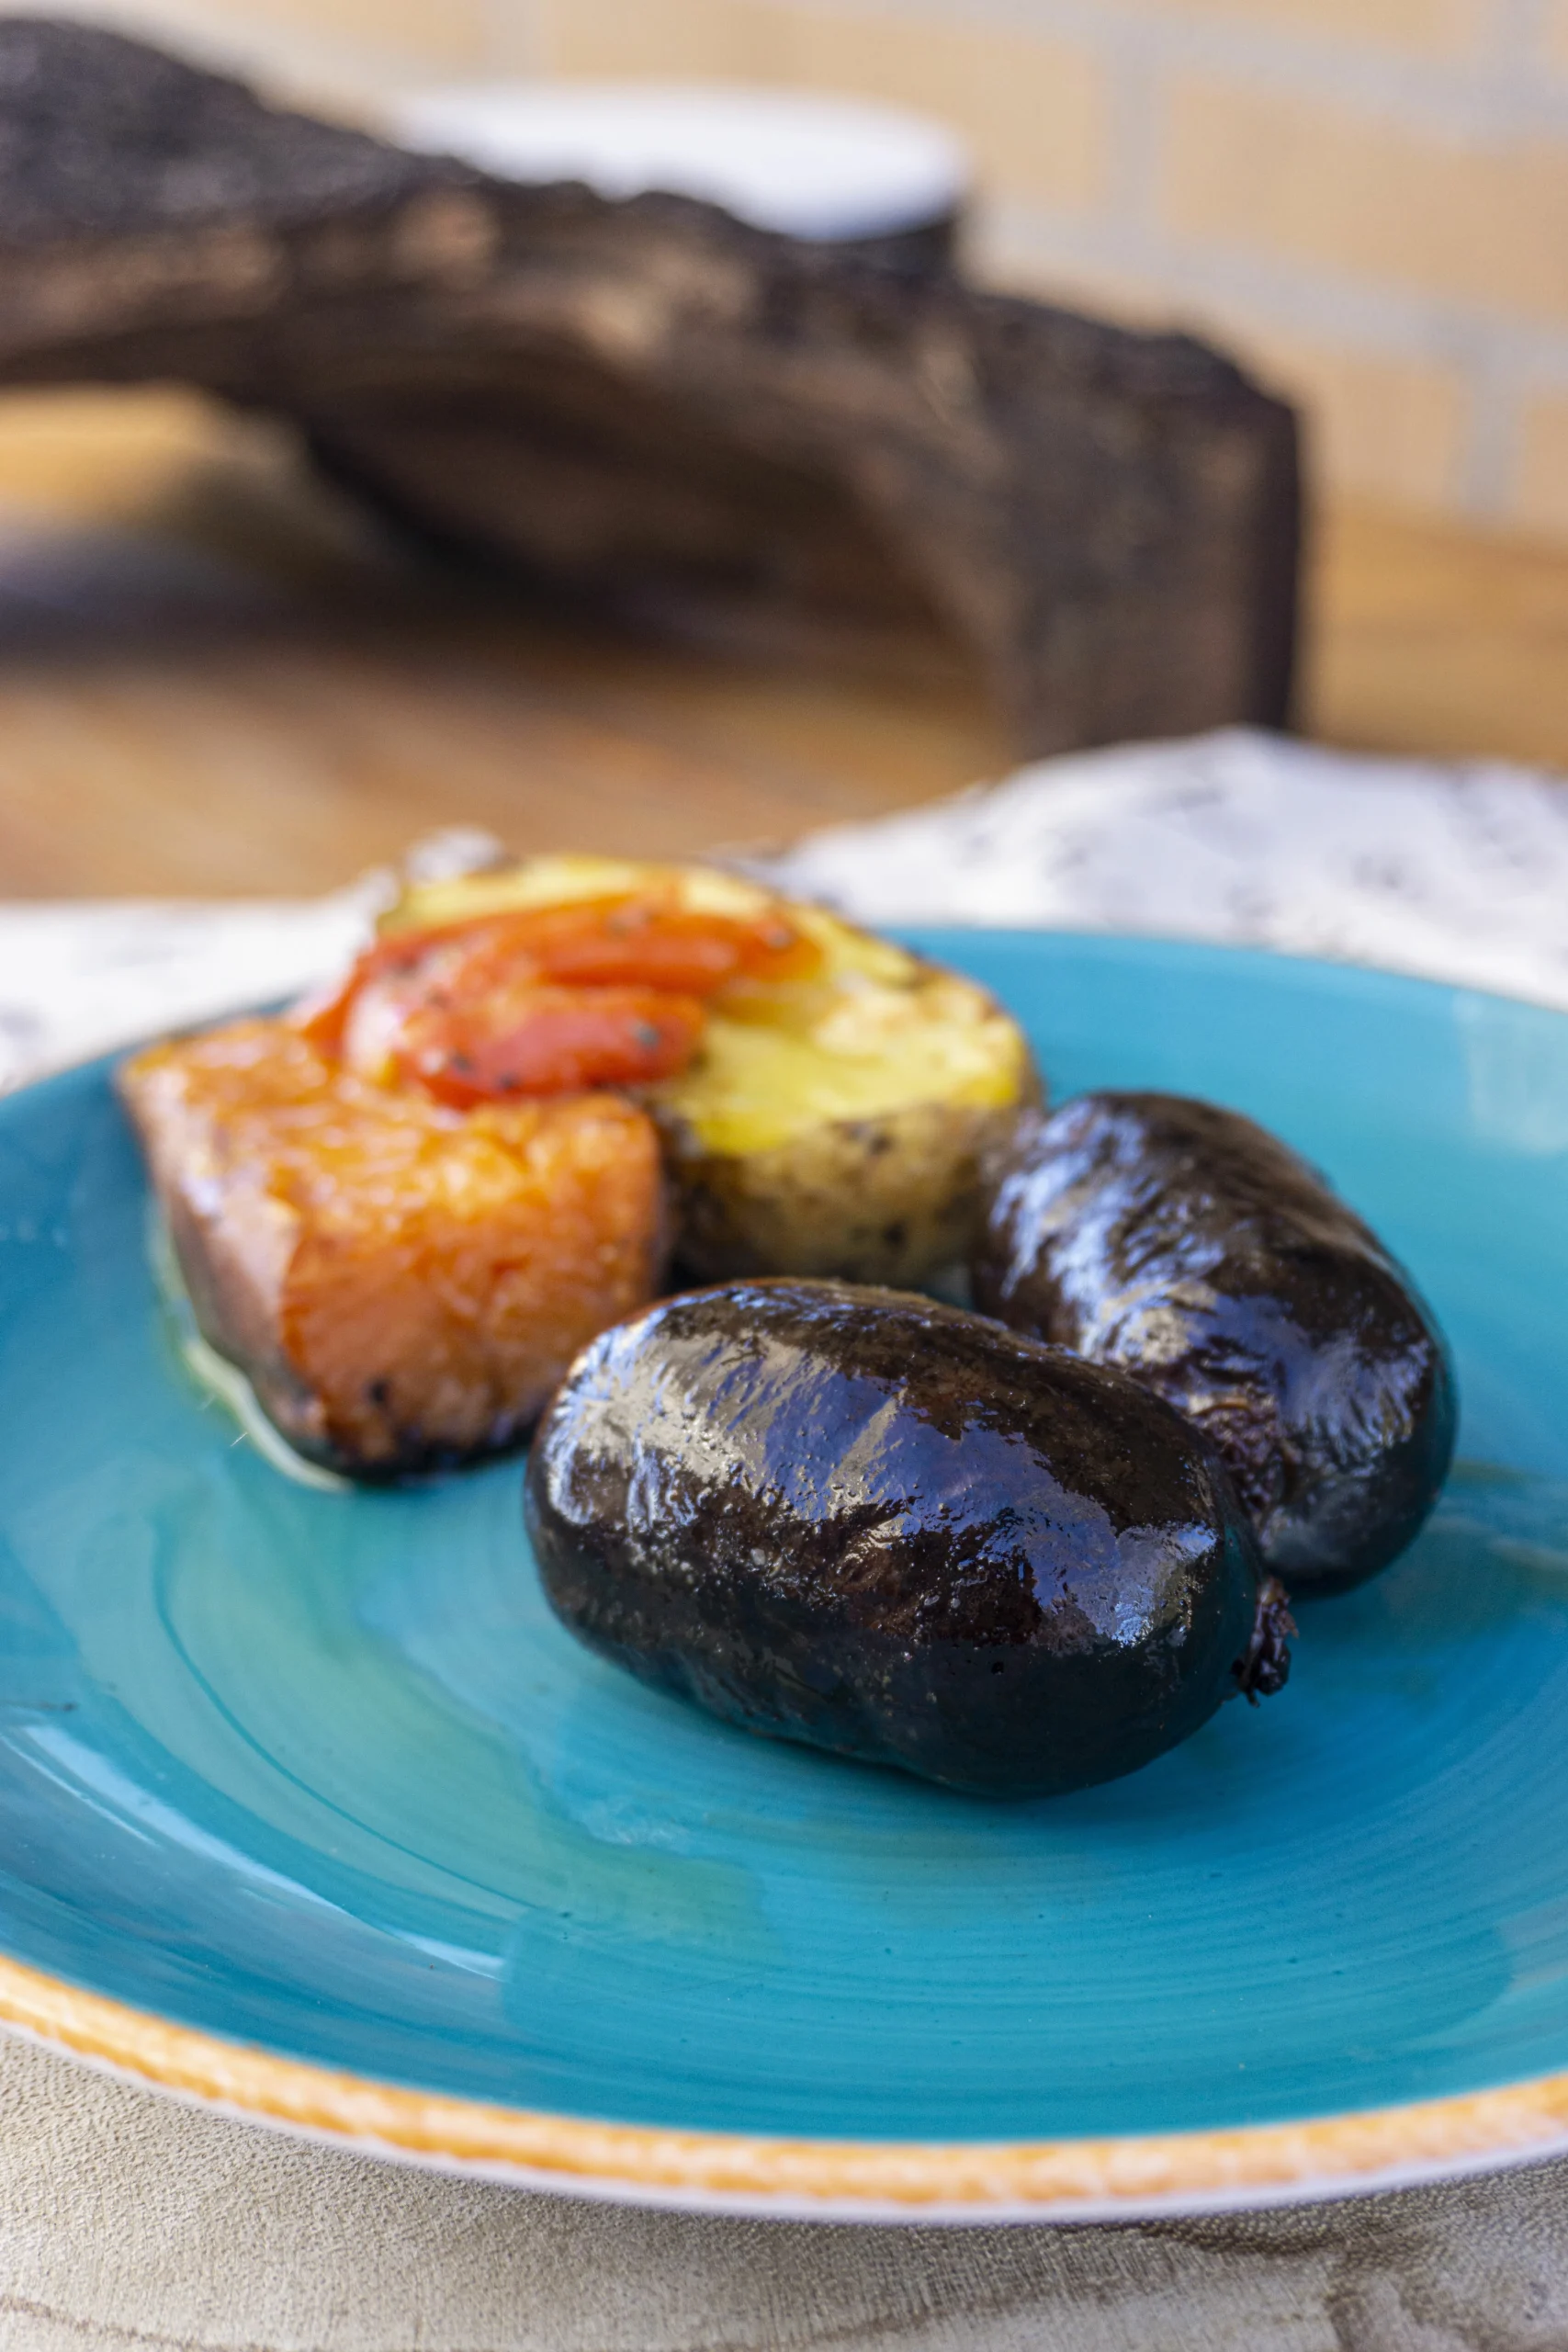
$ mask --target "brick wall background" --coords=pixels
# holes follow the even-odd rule
[[[1322,475],[1352,493],[1568,537],[1568,0],[100,0],[81,11],[174,37],[317,97],[352,106],[421,79],[538,71],[571,75],[713,75],[886,96],[945,117],[969,139],[985,193],[976,257],[992,277],[1141,318],[1179,319],[1217,332],[1309,407]]]

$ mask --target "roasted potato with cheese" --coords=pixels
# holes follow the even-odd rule
[[[756,883],[717,870],[579,856],[545,856],[498,870],[409,888],[382,921],[384,941],[435,935],[484,917],[659,895],[691,915],[761,928],[775,921],[795,944],[733,974],[703,995],[701,1025],[685,1064],[633,1089],[659,1125],[674,1194],[677,1260],[691,1273],[711,1279],[748,1273],[823,1274],[908,1286],[962,1261],[978,1236],[982,1166],[1009,1142],[1020,1108],[1038,1099],[1038,1082],[1024,1035],[981,987],[816,908],[783,900]]]

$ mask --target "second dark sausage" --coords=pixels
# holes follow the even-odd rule
[[[1368,1227],[1298,1156],[1249,1119],[1201,1102],[1154,1092],[1094,1092],[1028,1124],[997,1187],[974,1276],[976,1305],[1019,1330],[1130,1373],[1201,1428],[1225,1459],[1270,1567],[1297,1596],[1345,1589],[1380,1571],[1407,1547],[1430,1510],[1452,1457],[1456,1405],[1451,1370],[1439,1329],[1405,1274]]]

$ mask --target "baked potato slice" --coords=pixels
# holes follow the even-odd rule
[[[744,877],[700,866],[662,866],[587,856],[547,856],[468,876],[410,888],[383,920],[384,931],[422,930],[501,911],[663,888],[692,910],[746,917],[779,912],[818,949],[817,968],[805,978],[734,980],[709,1000],[703,1042],[691,1066],[640,1096],[659,1125],[674,1194],[678,1258],[688,1273],[710,1280],[748,1273],[828,1275],[903,1286],[917,1285],[964,1259],[979,1233],[983,1166],[1009,1143],[1020,1109],[1040,1099],[1039,1082],[1023,1033],[980,986],[817,908],[784,900]]]

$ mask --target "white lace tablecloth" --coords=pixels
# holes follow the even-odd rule
[[[941,922],[1172,933],[1369,963],[1568,1006],[1568,785],[1498,763],[1450,766],[1353,757],[1236,729],[1180,742],[1139,746],[1039,763],[1006,781],[891,820],[821,831],[758,868],[801,894],[826,899],[868,922]],[[334,896],[313,901],[0,903],[0,1085],[169,1026],[291,993],[337,968],[365,934],[391,877],[373,875]],[[437,836],[413,854],[423,872],[459,870],[496,847],[487,834],[462,830]]]
[[[1066,2230],[870,2230],[706,2220],[599,2207],[430,2177],[288,2140],[92,2075],[23,2041],[0,2038],[0,2352],[201,2346],[214,2352],[1562,2352],[1568,2346],[1568,2165],[1541,2165],[1450,2187],[1213,2222]],[[1448,768],[1349,759],[1245,732],[1043,763],[994,788],[886,822],[817,835],[768,870],[873,921],[947,920],[1176,933],[1372,962],[1568,1005],[1568,787],[1500,765]],[[333,899],[292,906],[0,906],[0,1080],[10,1081],[165,1025],[283,994],[333,970],[362,935],[384,883],[375,877]],[[458,863],[483,844],[445,838],[427,854]]]

